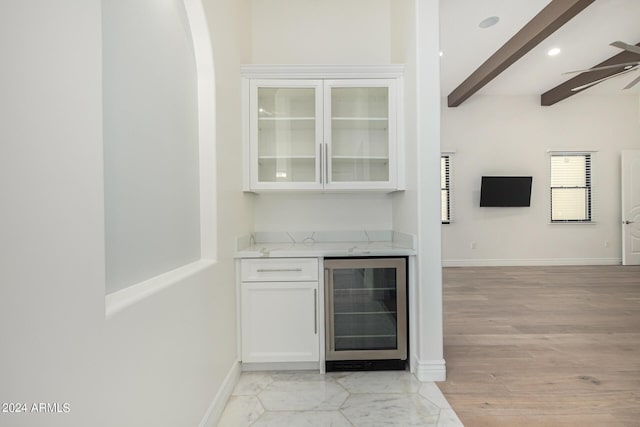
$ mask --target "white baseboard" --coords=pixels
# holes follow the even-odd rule
[[[235,362],[225,377],[220,387],[198,427],[216,427],[228,400],[232,393],[235,386],[238,382],[241,374],[240,363]]]
[[[551,259],[455,259],[443,259],[442,263],[443,267],[471,267],[494,266],[572,266],[603,265],[621,265],[621,258],[553,258]]]
[[[419,381],[446,381],[446,368],[444,359],[434,360],[419,360],[413,357],[412,364],[412,371]]]

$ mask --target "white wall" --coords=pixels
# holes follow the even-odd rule
[[[390,64],[390,0],[328,0],[320,2],[313,0],[252,0],[252,63],[278,64]],[[392,196],[385,194],[365,194],[349,195],[313,193],[290,194],[261,194],[254,199],[254,219],[256,231],[290,231],[365,229],[392,229]]]
[[[0,402],[25,402],[29,413],[15,414],[0,413],[0,425],[16,427],[99,426],[106,407],[103,403],[102,329],[104,320],[104,243],[103,232],[101,46],[101,2],[97,0],[31,1],[12,0],[0,2],[0,51],[3,61],[0,77],[0,188],[2,210],[0,224],[0,333],[2,344],[0,355]],[[30,414],[31,404],[40,403],[70,403],[70,414]]]
[[[268,64],[385,64],[389,62],[390,48],[389,30],[390,26],[389,15],[390,0],[253,0],[253,12],[252,62]]]
[[[0,75],[0,191],[3,209],[0,224],[0,331],[3,340],[0,355],[0,402],[70,403],[70,414],[0,414],[0,424],[19,427],[132,426],[198,426],[236,365],[235,288],[232,236],[245,234],[252,228],[250,203],[240,191],[241,175],[239,102],[240,92],[239,66],[250,53],[250,3],[237,0],[209,0],[205,5],[211,28],[218,80],[217,104],[231,107],[218,109],[218,149],[219,247],[217,264],[106,319],[105,312],[101,58],[101,2],[96,0],[16,1],[0,3],[0,51],[5,62]]]
[[[257,195],[255,199],[255,228],[259,231],[306,231],[329,230],[392,230],[391,213],[391,206],[387,195],[376,196],[364,194],[313,194],[299,193],[294,195],[276,194]]]
[[[417,60],[418,52],[416,42],[416,9],[414,0],[401,0],[393,2],[391,9],[391,59],[393,63],[405,64],[404,85],[404,116],[405,168],[406,190],[394,194],[392,207],[393,229],[402,232],[417,235],[419,222],[418,203],[418,172],[419,166],[418,157],[417,128]]]
[[[419,248],[415,263],[416,283],[410,285],[410,315],[415,317],[414,337],[411,358],[412,369],[420,380],[445,380],[445,362],[443,358],[442,323],[442,290],[439,212],[431,200],[439,197],[439,175],[435,173],[432,165],[438,162],[440,150],[439,131],[439,97],[432,95],[439,92],[439,23],[439,2],[435,0],[430,1],[403,0],[392,3],[392,61],[405,64],[405,156],[407,184],[406,191],[394,194],[393,207],[393,229],[418,236]]]
[[[106,280],[108,293],[115,291],[197,260],[200,256],[200,211],[197,77],[193,43],[183,0],[164,1],[159,8],[157,1],[110,0],[103,5],[103,60],[106,256]]]
[[[475,96],[457,108],[442,107],[442,148],[456,151],[453,157],[455,218],[453,224],[442,226],[444,265],[523,265],[566,264],[618,264],[621,257],[620,202],[620,150],[640,148],[640,133],[637,95],[600,96],[581,93],[551,107],[540,107],[538,96]],[[596,225],[564,224],[549,224],[549,206],[548,149],[596,150],[593,156],[593,187]],[[533,175],[531,208],[479,208],[480,177],[493,174]],[[470,249],[474,241],[477,249]]]
[[[204,4],[211,34],[216,76],[216,106],[218,238],[217,265],[152,296],[109,319],[106,326],[108,353],[106,367],[108,381],[105,387],[110,397],[107,425],[120,426],[194,426],[200,423],[208,409],[213,409],[214,414],[208,421],[214,421],[217,407],[211,406],[217,396],[223,400],[227,376],[237,373],[236,332],[235,264],[233,258],[235,236],[247,234],[252,228],[250,199],[241,192],[241,139],[239,66],[248,59],[250,42],[250,2],[234,0],[207,0]]]
[[[247,234],[253,227],[252,195],[242,193],[242,132],[241,115],[242,107],[240,66],[250,62],[250,50],[252,33],[251,22],[251,0],[205,0],[204,3],[212,39],[215,64],[217,104],[216,126],[217,130],[217,158],[218,242],[218,258],[220,262],[231,263],[236,246],[236,237]]]

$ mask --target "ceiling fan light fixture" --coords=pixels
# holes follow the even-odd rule
[[[555,47],[551,49],[547,52],[548,57],[549,56],[556,56],[560,54],[562,49]]]
[[[479,27],[483,29],[485,29],[493,26],[499,22],[500,18],[497,16],[491,16],[484,19],[479,23]]]

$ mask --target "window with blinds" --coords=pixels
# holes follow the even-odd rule
[[[552,153],[550,157],[550,214],[552,223],[583,222],[592,222],[592,190],[591,167],[591,153]]]
[[[452,217],[451,188],[451,155],[441,155],[441,220],[443,224],[450,224]]]

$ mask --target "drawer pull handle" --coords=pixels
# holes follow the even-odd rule
[[[303,271],[302,268],[286,268],[282,269],[257,269],[258,274],[259,273],[270,272],[301,272]]]

